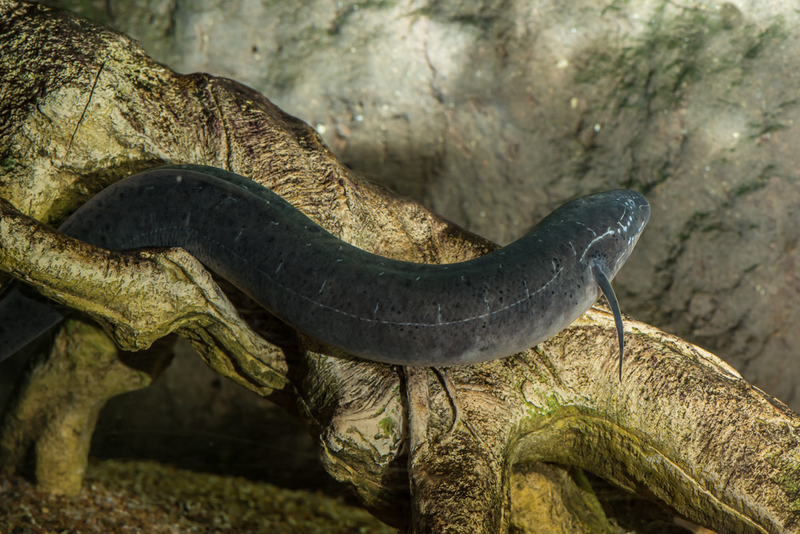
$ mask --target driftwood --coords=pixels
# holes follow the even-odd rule
[[[357,360],[297,334],[277,340],[236,310],[240,295],[226,294],[196,260],[180,249],[119,253],[100,250],[62,236],[33,219],[53,224],[105,186],[129,174],[167,161],[215,165],[245,175],[273,189],[341,239],[385,256],[423,262],[453,262],[481,255],[495,246],[427,213],[422,207],[358,179],[335,159],[311,127],[277,109],[263,96],[232,81],[201,74],[181,76],[150,60],[132,40],[70,15],[33,4],[0,0],[0,269],[36,287],[41,293],[91,316],[121,349],[140,351],[173,331],[188,338],[213,370],[297,413],[318,440],[326,470],[355,489],[364,504],[379,517],[415,532],[504,532],[512,525],[520,531],[566,532],[568,523],[593,531],[609,531],[602,518],[590,525],[579,517],[586,503],[579,499],[559,504],[572,518],[532,515],[526,506],[528,490],[544,480],[555,490],[538,494],[568,494],[576,486],[566,467],[584,468],[623,488],[651,496],[687,518],[721,532],[789,532],[798,530],[799,416],[748,383],[717,357],[645,324],[626,320],[625,381],[617,381],[613,319],[602,309],[592,309],[563,333],[528,352],[490,363],[448,369],[443,379],[431,369],[401,368]],[[0,443],[0,461],[5,474],[18,470],[30,449],[35,451],[38,483],[50,491],[77,493],[97,410],[109,396],[147,385],[169,358],[158,354],[119,356],[94,326],[73,320],[62,326],[50,355],[38,362],[5,415]],[[443,385],[449,380],[456,394],[451,398]],[[541,461],[561,465],[540,469]]]

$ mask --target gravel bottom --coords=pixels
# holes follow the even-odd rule
[[[66,497],[37,492],[33,484],[20,477],[0,478],[0,532],[10,534],[146,533],[150,534],[173,533],[294,533],[397,533],[362,509],[347,505],[342,498],[333,498],[318,492],[287,490],[237,477],[204,474],[175,468],[153,462],[105,460],[90,463],[82,492],[76,497]]]

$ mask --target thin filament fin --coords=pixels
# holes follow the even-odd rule
[[[607,300],[612,310],[618,335],[619,347],[619,378],[622,382],[622,368],[624,348],[623,323],[621,313],[618,302],[610,282],[605,274],[597,265],[592,265],[592,272],[597,283]]]

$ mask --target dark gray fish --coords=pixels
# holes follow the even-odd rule
[[[623,344],[621,315],[610,283],[632,251],[650,217],[650,204],[638,191],[616,190],[579,198],[560,207],[519,240],[499,250],[473,260],[455,264],[431,265],[392,260],[372,254],[339,240],[268,189],[239,175],[210,167],[185,165],[164,167],[140,173],[108,187],[75,212],[59,230],[94,245],[110,249],[134,249],[144,247],[182,247],[290,325],[326,343],[363,358],[393,364],[424,366],[449,366],[493,360],[525,350],[557,334],[587,310],[604,292],[614,312],[619,336],[621,377]],[[57,321],[59,312],[41,310],[41,305],[13,292],[0,303],[0,323],[16,315],[18,327],[0,329],[0,361]],[[43,316],[20,318],[25,307]]]

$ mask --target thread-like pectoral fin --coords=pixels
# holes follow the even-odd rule
[[[597,265],[592,265],[592,272],[597,283],[607,300],[612,310],[618,335],[619,347],[619,374],[620,382],[622,379],[622,366],[624,347],[623,325],[620,308],[614,292],[609,280],[605,274]]]

